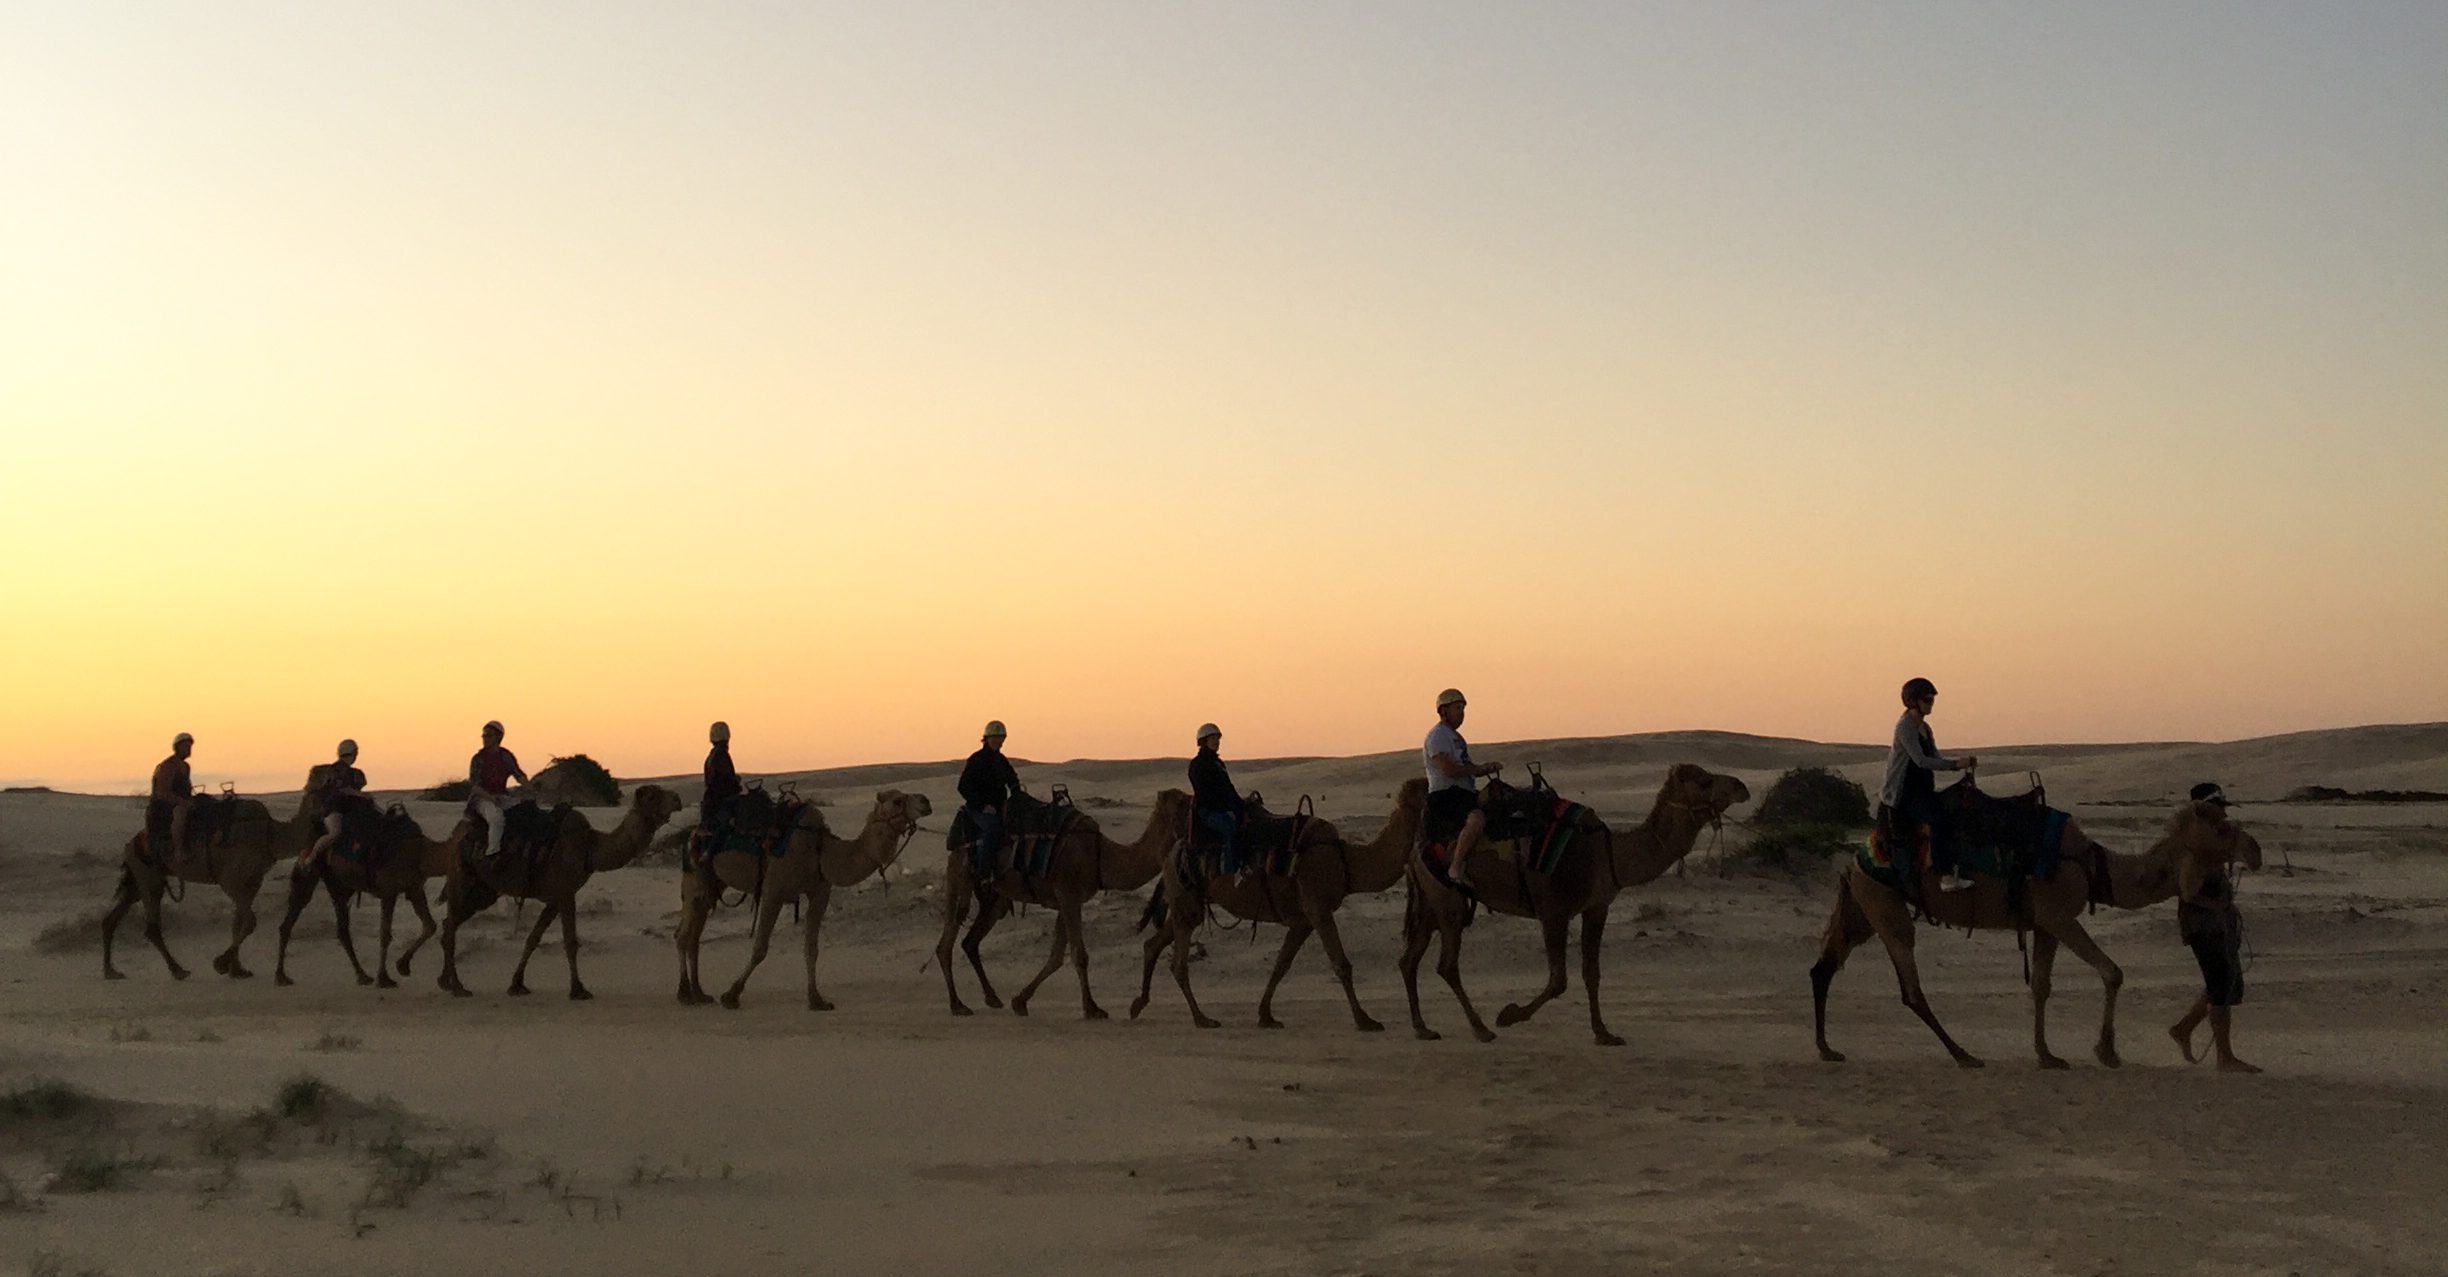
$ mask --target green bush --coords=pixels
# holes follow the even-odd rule
[[[55,1120],[74,1116],[91,1102],[91,1097],[77,1088],[56,1079],[39,1079],[0,1095],[0,1117],[31,1120],[42,1119]]]
[[[1832,859],[1854,853],[1858,836],[1856,831],[1837,824],[1811,823],[1758,827],[1756,835],[1734,853],[1736,861],[1787,874],[1813,873],[1824,869]]]
[[[1823,767],[1801,767],[1788,770],[1773,784],[1751,820],[1757,826],[1833,826],[1839,829],[1867,829],[1873,824],[1869,799],[1863,786]]]
[[[618,783],[605,767],[583,754],[553,757],[545,770],[567,773],[567,792],[573,801],[583,806],[618,806],[621,801],[621,790]]]
[[[444,780],[418,793],[419,800],[443,802],[465,802],[470,795],[472,787],[468,779]]]

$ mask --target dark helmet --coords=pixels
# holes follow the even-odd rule
[[[1909,705],[1923,697],[1934,697],[1938,694],[1935,684],[1928,679],[1916,677],[1906,682],[1901,689],[1901,697],[1904,704]]]

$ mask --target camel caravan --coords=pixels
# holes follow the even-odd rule
[[[1568,944],[1578,921],[1581,982],[1596,1043],[1621,1046],[1600,1001],[1605,925],[1618,897],[1673,870],[1752,793],[1741,778],[1675,763],[1637,823],[1616,824],[1555,788],[1535,762],[1518,786],[1474,758],[1460,733],[1468,701],[1448,688],[1422,746],[1422,772],[1393,791],[1391,812],[1368,839],[1349,838],[1304,795],[1282,811],[1232,784],[1215,724],[1201,725],[1184,789],[1158,792],[1142,829],[1120,842],[1058,785],[1043,799],[1022,788],[1001,722],[989,722],[962,769],[944,851],[941,928],[933,954],[951,1014],[969,1017],[954,956],[956,944],[988,1008],[1003,1007],[980,947],[997,922],[1032,904],[1053,915],[1048,955],[1008,1003],[1017,1015],[1065,964],[1075,969],[1083,1019],[1107,1019],[1092,990],[1086,906],[1099,894],[1149,892],[1140,914],[1140,984],[1129,1017],[1146,1012],[1163,961],[1194,1025],[1217,1029],[1192,984],[1193,954],[1203,927],[1281,925],[1284,934],[1256,1006],[1255,1024],[1276,1030],[1275,995],[1313,934],[1360,1032],[1384,1028],[1367,1010],[1338,915],[1351,900],[1403,888],[1399,973],[1414,1035],[1433,1041],[1417,982],[1428,953],[1477,1041],[1526,1021],[1569,989]],[[279,929],[274,981],[287,987],[290,935],[319,891],[331,902],[338,944],[359,984],[395,988],[424,944],[440,937],[439,988],[465,998],[456,940],[466,921],[505,899],[538,906],[506,988],[524,996],[528,963],[558,923],[574,1001],[592,997],[579,975],[578,895],[594,875],[633,864],[686,805],[671,787],[639,784],[614,826],[598,830],[569,799],[619,799],[608,772],[526,775],[494,721],[470,763],[462,812],[445,838],[432,839],[398,803],[383,809],[368,796],[353,741],[311,771],[296,810],[283,820],[258,799],[194,793],[186,732],[156,770],[144,826],[126,844],[115,897],[102,919],[104,976],[120,980],[114,941],[127,912],[142,903],[145,935],[176,980],[189,976],[164,939],[161,910],[193,884],[217,886],[233,904],[230,940],[211,965],[231,979],[252,976],[240,958],[264,880],[285,867],[288,896]],[[1962,1066],[1982,1063],[1949,1035],[1929,1005],[1913,954],[1920,926],[2014,932],[2025,956],[2036,1055],[2044,1068],[2067,1067],[2047,1044],[2046,1013],[2057,950],[2068,949],[2100,974],[2105,997],[2094,1057],[2117,1067],[2115,1015],[2123,972],[2082,925],[2087,911],[2178,902],[2180,934],[2202,967],[2205,990],[2169,1033],[2188,1061],[2199,1024],[2209,1022],[2220,1068],[2251,1071],[2232,1051],[2232,1010],[2243,994],[2233,867],[2259,868],[2262,851],[2215,783],[2198,784],[2149,849],[2133,855],[2104,848],[2040,790],[2003,798],[1977,788],[1974,759],[1940,755],[1928,724],[1937,689],[1921,678],[1907,682],[1872,832],[1842,869],[1811,977],[1815,1048],[1825,1062],[1845,1060],[1827,1041],[1827,994],[1851,950],[1876,937],[1894,964],[1901,1000]],[[742,784],[724,723],[712,724],[697,823],[678,832],[677,1001],[738,1009],[788,904],[799,917],[809,1010],[831,1010],[818,984],[819,939],[834,892],[888,874],[935,810],[926,795],[885,788],[842,830],[791,785]],[[1534,920],[1547,966],[1545,984],[1485,1022],[1462,980],[1463,941],[1479,916]],[[752,916],[747,961],[718,998],[703,986],[699,957],[711,915],[729,906]],[[379,904],[378,942],[370,974],[352,935],[352,905],[367,897]],[[393,914],[404,899],[422,928],[393,960]]]

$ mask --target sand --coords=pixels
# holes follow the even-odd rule
[[[2163,1032],[2199,987],[2168,910],[2097,916],[2092,930],[2125,968],[2119,1071],[2092,1062],[2100,984],[2081,964],[2061,961],[2050,1025],[2071,1072],[2035,1069],[2013,938],[1923,933],[1924,976],[1940,1016],[1990,1068],[1959,1071],[1901,1006],[1881,953],[1860,952],[1836,983],[1830,1035],[1851,1061],[1822,1065],[1812,1054],[1807,976],[1834,879],[1756,874],[1704,843],[1685,873],[1630,892],[1609,930],[1605,1004],[1626,1048],[1594,1047],[1579,989],[1491,1045],[1471,1043],[1442,988],[1422,989],[1440,1043],[1411,1039],[1395,968],[1401,892],[1352,904],[1344,926],[1380,1036],[1356,1034],[1314,945],[1285,984],[1280,1032],[1251,1026],[1276,931],[1207,933],[1198,989],[1225,1029],[1197,1031],[1162,972],[1145,1017],[1121,1020],[1138,980],[1137,894],[1091,907],[1092,978],[1114,1022],[1082,1023],[1070,975],[1048,982],[1029,1015],[947,1016],[931,957],[951,766],[875,767],[801,775],[804,787],[853,812],[882,784],[926,791],[938,812],[901,867],[837,900],[822,961],[833,1013],[804,1010],[795,934],[781,937],[739,1012],[675,1004],[675,870],[654,862],[598,877],[582,899],[583,968],[597,1001],[568,1003],[558,951],[537,958],[527,1000],[501,995],[516,948],[506,905],[470,925],[461,958],[476,999],[438,993],[434,951],[397,991],[357,987],[318,904],[292,942],[293,988],[216,977],[203,962],[227,937],[228,903],[206,888],[172,909],[171,943],[198,975],[176,984],[128,926],[119,983],[103,982],[93,927],[138,811],[129,799],[0,794],[0,1094],[0,1271],[206,1274],[675,1272],[747,1265],[820,1272],[1333,1273],[2436,1273],[2448,1266],[2448,1032],[2448,805],[2271,804],[2295,785],[2448,789],[2448,725],[2354,729],[2227,744],[1982,749],[1992,789],[2033,768],[2097,838],[2138,851],[2187,783],[2223,780],[2270,856],[2241,886],[2253,957],[2238,1045],[2268,1073],[2238,1078],[2183,1064]],[[1783,766],[1820,762],[1872,780],[1877,750],[1693,733],[1477,747],[1484,758],[1543,759],[1557,783],[1619,821],[1640,813],[1670,760],[1736,771],[1760,794]],[[1303,791],[1361,836],[1375,829],[1409,757],[1238,763],[1236,778],[1282,804]],[[1179,761],[1026,765],[1024,779],[1119,803],[1096,813],[1118,837],[1135,834]],[[1464,970],[1484,1006],[1521,997],[1542,978],[1534,928],[1498,918],[1470,930]],[[986,950],[1007,994],[1043,957],[1050,919],[1036,911],[999,929]],[[727,983],[745,956],[745,916],[729,910],[708,931],[707,983]],[[246,959],[270,971],[278,884]],[[312,1106],[282,1094],[299,1076],[329,1088]],[[424,804],[415,811],[437,833],[451,810]]]

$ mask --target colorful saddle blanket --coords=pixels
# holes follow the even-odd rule
[[[1480,846],[1521,871],[1552,875],[1572,849],[1585,841],[1588,807],[1563,798],[1535,771],[1528,787],[1517,787],[1491,781],[1479,802],[1486,826]],[[1450,874],[1450,841],[1436,838],[1425,843],[1423,856],[1442,878]]]
[[[2017,889],[2023,880],[2052,878],[2064,856],[2064,834],[2070,818],[2067,812],[2047,806],[2041,788],[2013,798],[1995,798],[1973,789],[1967,780],[1940,792],[1940,802],[1951,824],[1956,871],[1962,877],[2002,879]],[[1898,867],[1909,866],[1916,878],[1932,869],[1932,836],[1928,825],[1890,820],[1875,829],[1856,853],[1857,862],[1874,880],[1892,888],[1903,885]]]

